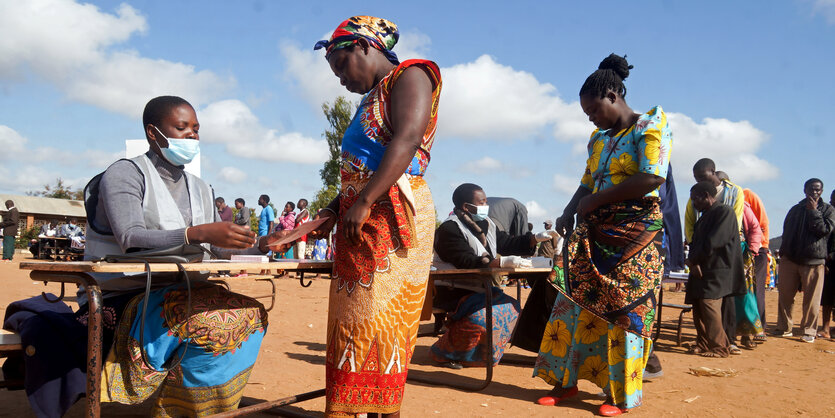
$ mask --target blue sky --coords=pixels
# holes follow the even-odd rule
[[[457,183],[474,182],[483,186],[489,195],[514,197],[527,204],[533,221],[557,217],[578,183],[585,161],[585,144],[592,129],[576,101],[580,85],[610,52],[625,54],[635,67],[627,81],[627,102],[640,113],[660,104],[668,114],[674,137],[672,159],[682,204],[693,181],[690,169],[697,158],[710,157],[740,185],[754,189],[765,201],[772,223],[772,235],[779,235],[786,211],[802,197],[802,184],[809,176],[822,178],[827,196],[835,184],[831,139],[825,125],[832,116],[831,94],[835,89],[835,0],[803,0],[740,2],[608,1],[588,2],[437,2],[141,1],[84,3],[68,0],[0,0],[0,192],[19,193],[39,189],[59,176],[78,188],[124,152],[124,139],[142,139],[141,110],[150,98],[164,94],[181,95],[197,107],[201,128],[203,177],[227,200],[240,196],[253,203],[265,192],[277,203],[312,196],[321,185],[318,175],[325,153],[321,104],[341,94],[356,102],[360,97],[343,90],[313,43],[329,34],[340,21],[352,15],[367,14],[388,18],[400,26],[401,40],[394,50],[403,58],[424,57],[439,63],[444,80],[438,131],[427,176],[440,215],[451,210],[451,191]]]

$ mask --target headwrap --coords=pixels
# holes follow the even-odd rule
[[[365,39],[375,48],[381,51],[390,62],[396,65],[400,63],[395,53],[391,50],[399,39],[399,31],[394,23],[384,19],[370,16],[354,16],[342,22],[336,29],[328,40],[318,41],[314,47],[314,51],[326,47],[326,60],[334,50],[354,45],[361,38]]]

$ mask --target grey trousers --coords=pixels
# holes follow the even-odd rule
[[[804,335],[815,337],[817,323],[820,313],[820,300],[821,300],[825,269],[823,264],[815,265],[806,265],[794,263],[784,257],[779,261],[778,272],[779,276],[778,289],[779,293],[777,330],[781,332],[792,331],[793,326],[792,311],[796,294],[799,288],[803,288],[802,309],[802,317],[800,325]]]

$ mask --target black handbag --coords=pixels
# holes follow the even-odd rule
[[[200,245],[190,244],[182,244],[169,247],[136,251],[115,255],[107,255],[98,260],[110,263],[145,263],[146,278],[145,295],[147,296],[151,291],[152,278],[151,263],[173,263],[177,265],[179,278],[185,281],[187,290],[187,298],[186,321],[192,316],[191,285],[189,277],[182,264],[202,261],[204,254],[208,254],[213,258],[217,258],[214,253]],[[166,362],[159,371],[148,360],[144,344],[144,330],[149,298],[143,297],[142,314],[140,321],[140,329],[139,346],[142,360],[148,368],[157,372],[164,373],[178,366],[184,357],[189,344],[188,336],[184,336],[185,345],[179,358],[175,361]]]

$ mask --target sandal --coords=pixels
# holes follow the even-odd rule
[[[741,339],[740,345],[744,348],[751,350],[756,348],[757,347],[757,343],[753,341],[750,337],[746,337]]]
[[[729,347],[729,351],[731,355],[741,355],[742,353],[741,349],[734,345],[733,345]]]
[[[704,352],[700,354],[701,357],[710,358],[719,358],[723,357],[719,354],[711,351],[707,351],[709,352]]]
[[[536,401],[539,405],[552,406],[556,406],[562,401],[571,397],[577,395],[578,391],[577,385],[573,387],[568,389],[559,397],[551,395],[547,395],[540,398]]]
[[[758,334],[753,337],[754,341],[760,343],[767,341],[767,336],[764,334]]]

